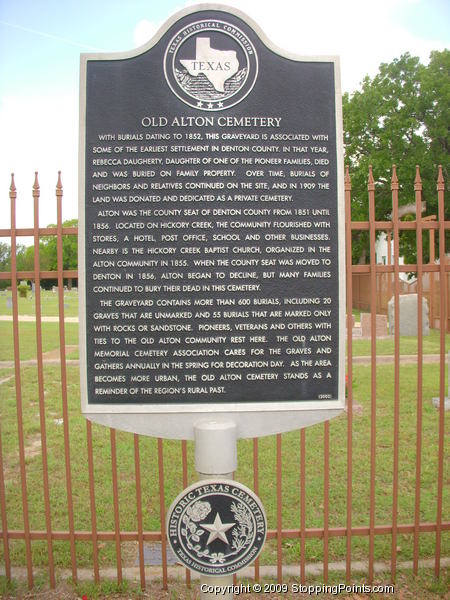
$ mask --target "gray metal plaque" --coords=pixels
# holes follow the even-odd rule
[[[83,411],[89,418],[134,431],[143,431],[142,413],[155,413],[150,432],[171,437],[192,437],[192,424],[199,414],[238,414],[240,436],[289,429],[338,414],[345,405],[344,357],[345,307],[342,134],[339,68],[336,57],[295,57],[273,46],[255,24],[238,11],[213,4],[183,11],[171,19],[146,46],[127,53],[82,55],[80,117],[80,347]],[[257,420],[256,413],[273,413],[274,419]]]

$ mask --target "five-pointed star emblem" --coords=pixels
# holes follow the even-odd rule
[[[222,523],[219,513],[217,513],[214,522],[211,524],[201,524],[201,527],[210,532],[206,545],[208,545],[216,539],[220,539],[227,544],[230,544],[225,534],[226,530],[227,531],[235,525],[235,523]]]

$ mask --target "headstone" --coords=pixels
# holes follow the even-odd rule
[[[450,351],[449,351],[447,356],[448,372],[448,391],[447,395],[444,399],[444,401],[445,411],[450,410]],[[440,397],[434,397],[433,396],[432,401],[434,407],[439,409],[440,405]]]
[[[399,295],[399,316],[400,324],[399,331],[401,336],[418,336],[418,294]],[[426,336],[430,334],[429,323],[429,312],[427,298],[422,298],[422,335]],[[388,304],[389,332],[392,336],[395,332],[395,297],[392,297]]]
[[[376,337],[383,337],[387,336],[387,327],[388,325],[387,320],[387,316],[379,314],[376,314]],[[370,313],[361,313],[361,321],[362,337],[371,337],[372,321],[372,317]]]

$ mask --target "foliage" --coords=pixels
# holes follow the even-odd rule
[[[51,236],[43,236],[40,240],[39,247],[40,269],[44,271],[57,271],[58,266],[57,247],[57,237],[53,235]],[[62,235],[62,255],[63,269],[68,270],[76,270],[78,263],[78,239],[76,235]],[[16,253],[16,267],[17,271],[34,271],[35,265],[35,250],[34,246],[26,246],[18,243]],[[0,243],[0,271],[6,272],[11,270],[11,249],[9,245],[4,243]],[[63,221],[62,227],[76,227],[78,223],[77,219]],[[49,288],[56,283],[56,279],[52,280],[41,280],[41,286]],[[0,282],[0,288],[9,286],[10,282],[5,280],[4,282]],[[56,225],[50,223],[49,228],[56,228]]]
[[[10,270],[11,260],[10,246],[4,242],[0,242],[0,272],[5,272]]]
[[[0,242],[0,272],[6,272],[10,271],[11,261],[11,257],[10,246],[4,242]],[[0,280],[0,289],[5,289],[10,285],[10,281],[6,280]]]
[[[44,236],[41,241],[40,247],[41,263],[42,267],[46,270],[56,271],[58,267],[57,258],[57,240],[56,236]],[[73,235],[64,235],[62,238],[62,255],[63,269],[72,270],[77,269],[78,259],[77,255],[78,251],[78,243],[77,236]],[[78,223],[76,219],[74,219],[63,222],[63,227],[75,227]],[[56,225],[52,224],[47,227],[56,227]]]
[[[26,298],[28,294],[28,292],[30,288],[26,281],[21,281],[17,288],[18,290],[19,296],[23,298]]]
[[[16,267],[18,271],[30,271],[34,270],[34,247],[32,246],[18,245],[17,249],[16,258]]]
[[[400,187],[399,194],[399,205],[405,205],[415,203],[414,186],[416,165],[420,165],[420,170],[423,187],[422,199],[426,202],[426,215],[436,215],[438,210],[436,188],[438,165],[442,165],[444,178],[448,186],[449,176],[449,148],[448,107],[450,103],[450,50],[432,52],[428,66],[422,65],[418,58],[407,53],[387,64],[381,64],[377,75],[372,80],[368,76],[363,80],[361,89],[351,95],[345,94],[343,98],[344,128],[344,138],[346,161],[350,167],[352,179],[352,219],[357,220],[368,220],[367,174],[371,164],[376,184],[376,220],[390,220],[392,209],[390,185],[392,165],[396,164]],[[365,262],[368,252],[368,234],[364,232],[353,239],[353,260]],[[415,262],[415,235],[401,235],[401,253],[406,256],[407,262]],[[428,248],[424,248],[424,260],[428,259]]]

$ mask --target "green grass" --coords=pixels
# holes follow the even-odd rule
[[[62,417],[60,370],[59,366],[44,366],[44,392],[52,526],[54,530],[68,530],[67,498]],[[393,423],[394,365],[384,365],[377,367],[375,524],[390,524],[392,519]],[[370,449],[370,367],[355,365],[353,371],[353,400],[361,405],[362,413],[355,411],[353,425],[352,525],[357,526],[369,525]],[[38,444],[40,430],[37,371],[35,366],[23,366],[21,370],[24,434],[27,451],[26,467],[31,530],[45,530],[42,459]],[[399,504],[398,523],[414,523],[416,444],[416,390],[417,370],[415,364],[401,367]],[[72,483],[76,530],[91,530],[87,458],[86,423],[80,412],[78,368],[69,366],[67,370]],[[431,398],[439,393],[439,364],[425,364],[424,368],[421,494],[421,522],[434,522],[436,517],[437,476],[438,412],[431,406]],[[8,529],[23,529],[22,503],[19,468],[16,396],[14,377],[0,386],[0,402]],[[346,523],[347,477],[347,421],[344,415],[330,422],[330,452],[329,527],[344,527]],[[306,524],[308,528],[323,527],[324,461],[323,447],[324,425],[320,424],[306,429]],[[111,453],[109,429],[93,424],[95,495],[98,531],[113,531]],[[300,433],[293,432],[282,435],[282,519],[284,528],[299,528],[300,521]],[[117,448],[121,530],[136,531],[137,523],[133,435],[117,431]],[[144,523],[144,529],[154,531],[160,528],[159,483],[157,440],[141,437],[140,443]],[[259,440],[260,494],[266,509],[270,529],[277,529],[276,484],[276,437],[270,436]],[[165,509],[182,488],[181,443],[173,441],[164,441]],[[238,443],[239,465],[237,479],[253,488],[253,443],[248,439]],[[36,357],[36,323],[19,322],[20,358],[24,360]],[[14,355],[12,322],[0,322],[0,360],[12,360]],[[59,348],[59,323],[42,322],[43,352]],[[298,563],[300,554],[299,539],[285,539],[283,543],[283,563]],[[55,564],[66,567],[70,566],[70,551],[68,542],[54,541]],[[311,537],[306,543],[306,560],[319,561],[323,559],[323,541]],[[345,537],[332,537],[329,544],[329,560],[339,560],[345,557]],[[92,543],[77,542],[77,558],[79,566],[92,566]],[[398,535],[398,560],[412,559],[412,535]],[[352,539],[352,558],[368,559],[368,537],[362,536]],[[390,535],[375,537],[375,559],[387,559],[390,555]],[[100,542],[100,566],[115,564],[115,544]],[[45,566],[48,561],[46,542],[33,541],[33,564]],[[25,561],[24,541],[10,540],[12,564],[23,565]],[[420,557],[432,556],[434,552],[435,534],[420,534]],[[439,353],[440,333],[433,331],[424,340],[424,353]],[[65,323],[65,341],[67,345],[78,345],[78,323]],[[416,354],[417,339],[401,337],[400,344],[401,354]],[[272,564],[276,559],[276,543],[269,540],[261,560],[263,564]],[[57,294],[46,293],[42,305],[49,314],[57,314]],[[353,340],[354,356],[370,354],[370,340]],[[377,340],[377,354],[394,354],[394,339]],[[193,443],[188,443],[189,483],[196,480],[193,464]],[[20,314],[32,314],[33,302],[21,298],[19,305]],[[442,555],[449,555],[449,534],[443,532]],[[69,311],[76,314],[76,294],[72,291]],[[1,369],[0,380],[14,375],[12,369]],[[6,314],[6,298],[0,295],[0,314]],[[443,505],[445,509],[450,505],[449,489],[447,485]],[[67,358],[79,357],[75,349]],[[450,347],[450,336],[446,335],[446,344]],[[450,428],[446,418],[447,433]]]
[[[423,354],[440,354],[440,330],[430,330],[429,336],[423,336]],[[417,354],[417,337],[411,336],[400,336],[400,354],[405,355],[412,355]],[[353,356],[369,356],[371,353],[371,339],[359,339],[357,338],[352,340]],[[393,335],[387,339],[376,339],[376,355],[394,355],[395,351],[394,346],[395,342]],[[450,348],[450,334],[446,334],[445,338],[446,342],[446,353]]]
[[[28,360],[37,357],[36,336],[36,323],[19,321],[19,350],[21,360]],[[14,348],[13,325],[12,321],[0,321],[0,361],[9,361],[14,360]],[[59,323],[42,322],[42,349],[44,353],[53,350],[58,349],[60,345],[59,328]],[[65,323],[65,341],[66,345],[78,345],[78,323]],[[76,358],[73,353],[66,358]]]
[[[378,367],[377,373],[375,522],[380,525],[392,523],[393,419],[393,365]],[[59,367],[47,366],[44,370],[44,381],[52,526],[54,530],[68,530],[67,499],[65,476],[60,374]],[[358,367],[354,373],[354,399],[362,408],[362,415],[355,411],[353,426],[352,522],[355,527],[369,525],[370,449],[370,367]],[[398,523],[414,523],[416,440],[416,366],[407,364],[401,371],[400,424],[399,438],[400,454]],[[31,530],[45,530],[41,452],[31,452],[39,436],[39,412],[36,369],[32,366],[21,368],[24,434],[27,450],[27,487]],[[80,412],[78,368],[68,366],[68,385],[71,468],[76,530],[91,530],[87,458],[86,423]],[[439,393],[439,365],[424,366],[421,495],[421,522],[435,522],[437,497],[438,412],[431,405],[431,397]],[[19,467],[15,385],[13,379],[2,385],[2,436],[6,486],[6,499],[9,529],[23,529],[22,503]],[[347,421],[344,415],[330,422],[330,527],[346,526],[347,470]],[[320,424],[306,429],[306,524],[308,528],[323,527],[324,461],[323,447],[324,425]],[[114,531],[110,434],[109,429],[93,424],[95,495],[98,531]],[[300,432],[291,432],[282,435],[282,519],[284,528],[298,528],[300,523]],[[116,431],[117,444],[120,524],[122,531],[136,531],[137,523],[133,435]],[[144,530],[158,530],[160,526],[159,482],[157,439],[141,437],[140,444],[144,522]],[[276,529],[277,519],[276,486],[276,437],[270,436],[259,440],[260,495],[265,507],[270,529]],[[165,510],[182,488],[181,442],[164,440]],[[238,442],[239,466],[236,478],[253,488],[253,460],[251,439]],[[298,538],[283,540],[283,560],[285,564],[298,563],[300,550]],[[411,559],[413,548],[412,535],[398,535],[398,561]],[[323,541],[313,538],[306,541],[306,558],[309,562],[323,559]],[[375,559],[389,559],[391,540],[389,534],[375,537]],[[53,546],[57,566],[70,566],[69,542],[55,542]],[[92,565],[92,543],[77,542],[77,559],[80,567]],[[352,539],[352,558],[368,559],[368,537],[362,536]],[[329,560],[337,560],[345,558],[345,538],[330,538]],[[102,542],[100,546],[100,566],[115,564],[115,544]],[[48,560],[46,542],[33,541],[33,564],[45,566]],[[13,565],[25,564],[24,542],[11,539],[10,548]],[[434,555],[435,534],[420,535],[420,558]],[[274,541],[269,541],[262,557],[262,564],[273,564],[276,558]],[[193,464],[193,444],[188,442],[189,482],[196,481]],[[443,532],[442,555],[450,553],[448,533]],[[450,492],[446,487],[443,506],[450,507]],[[447,435],[450,430],[448,418],[446,423]]]
[[[41,315],[45,317],[48,316],[59,316],[59,299],[58,294],[51,291],[41,290]],[[74,317],[78,316],[78,292],[73,290],[64,292],[64,317]],[[35,296],[29,293],[27,298],[18,298],[18,309],[19,315],[36,315]],[[11,297],[11,292],[0,292],[0,315],[12,315],[12,308],[7,308],[7,299]]]
[[[114,598],[118,600],[192,600],[199,597],[199,581],[194,581],[189,588],[181,581],[176,580],[170,581],[169,590],[165,591],[161,580],[152,577],[151,581],[147,581],[147,590],[143,591],[137,583],[125,580],[120,584],[105,579],[98,584],[85,581],[74,582],[70,580],[58,583],[55,591],[44,594],[48,586],[41,586],[39,597],[52,599],[61,598],[76,600],[85,596],[90,600],[106,598]],[[408,598],[416,598],[422,600],[434,600],[447,597],[449,582],[448,570],[443,569],[440,579],[435,579],[432,569],[421,569],[416,577],[409,571],[398,571],[393,592],[377,593],[376,598],[383,600],[404,600]],[[283,584],[287,585],[289,591],[281,595],[276,593],[239,593],[240,599],[247,600],[266,597],[270,600],[297,597],[300,582],[298,577],[283,577]],[[31,600],[33,596],[27,589],[25,581],[7,582],[4,577],[0,577],[0,593],[6,600],[15,599]],[[330,571],[326,584],[332,587],[328,593],[324,591],[319,596],[325,600],[331,600],[337,597],[337,587],[344,584],[345,575],[341,572]],[[373,586],[391,585],[391,575],[388,571],[375,574]],[[352,584],[361,586],[367,585],[367,574],[353,573]],[[322,576],[307,576],[306,586],[320,586],[325,582]],[[346,598],[356,598],[363,600],[375,597],[374,594],[359,592],[351,596],[344,592]],[[238,578],[238,582],[252,589],[254,581]],[[264,585],[276,584],[276,580],[263,578],[260,583]],[[301,598],[306,596],[301,594]]]

